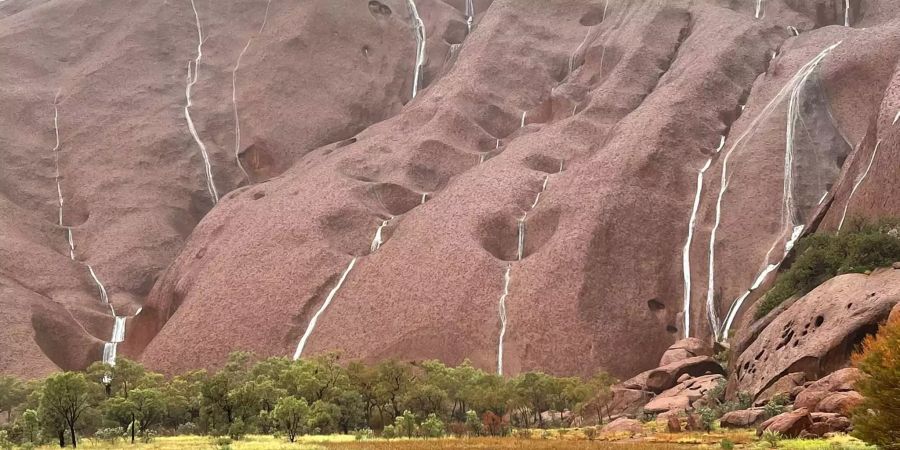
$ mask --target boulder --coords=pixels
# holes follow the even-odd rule
[[[727,413],[720,418],[720,425],[724,428],[744,428],[755,427],[765,421],[765,411],[761,408],[751,408],[749,409],[732,411]]]
[[[844,392],[853,391],[855,382],[860,378],[861,373],[858,369],[852,368],[847,368],[836,371],[829,375],[821,379],[811,383],[802,391],[797,396],[794,403],[795,407],[800,408],[806,408],[812,411],[818,411],[818,404],[835,392]],[[840,398],[834,398],[828,406],[835,407],[840,403]],[[844,399],[850,403],[854,400],[849,397]]]
[[[792,400],[798,392],[797,388],[802,388],[806,380],[806,375],[802,372],[795,372],[786,375],[780,378],[773,384],[761,392],[754,401],[754,406],[762,406],[766,404],[773,398],[778,395],[783,395]]]
[[[678,341],[668,348],[661,358],[659,364],[661,366],[665,366],[674,362],[698,356],[713,356],[713,347],[705,341],[698,338],[689,337]]]
[[[612,399],[609,405],[609,411],[611,416],[622,415],[634,415],[655,395],[651,392],[637,389],[631,389],[623,387],[620,385],[612,387]]]
[[[627,433],[633,435],[643,433],[643,427],[642,423],[633,419],[623,418],[619,418],[607,424],[601,429],[601,433],[607,433],[611,434],[622,433]]]
[[[808,429],[801,433],[800,437],[822,437],[829,433],[834,433],[845,432],[849,430],[851,426],[851,422],[847,417],[832,413],[822,413],[814,412],[810,414],[812,422]]]
[[[690,409],[696,401],[702,399],[709,391],[725,381],[722,375],[715,374],[713,375],[707,375],[696,378],[691,378],[659,394],[644,406],[644,410],[649,413],[659,413],[676,409],[685,410]]]
[[[677,381],[682,375],[687,374],[693,377],[698,377],[710,374],[717,374],[724,375],[724,370],[712,357],[706,356],[697,356],[673,362],[650,371],[647,375],[646,382],[646,390],[657,393],[660,393],[677,385]]]
[[[848,391],[844,392],[836,392],[829,395],[820,401],[816,407],[815,411],[826,413],[836,413],[845,416],[851,416],[854,410],[863,400],[863,396],[855,391]]]
[[[848,274],[832,278],[798,300],[772,321],[735,361],[729,392],[746,392],[756,398],[784,374],[802,372],[809,378],[815,379],[848,365],[851,353],[865,336],[876,331],[879,324],[887,318],[891,310],[900,300],[900,271],[889,269],[875,270],[872,275]]]
[[[889,315],[889,319],[887,320],[891,321],[900,320],[900,303],[898,303],[898,304],[894,306]]]
[[[804,408],[800,408],[793,411],[782,413],[763,422],[757,429],[757,435],[761,435],[766,431],[773,431],[790,438],[798,437],[804,430],[808,430],[812,423],[812,419],[808,410]]]

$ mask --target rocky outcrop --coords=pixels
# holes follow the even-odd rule
[[[853,274],[838,276],[826,282],[799,300],[775,319],[737,359],[730,381],[729,392],[747,392],[756,398],[787,374],[801,372],[811,379],[819,378],[847,365],[852,352],[865,336],[874,333],[900,299],[900,272],[884,268],[869,275]],[[808,389],[797,397],[802,406],[814,407],[801,399],[819,391]],[[832,383],[829,377],[814,384]]]
[[[724,375],[725,371],[713,358],[706,356],[699,356],[690,358],[679,360],[652,370],[647,373],[646,378],[646,390],[657,393],[660,393],[677,385],[680,378],[684,375],[688,375],[692,377],[699,377],[712,374]]]
[[[754,401],[754,406],[763,406],[777,396],[793,401],[796,396],[804,387],[807,378],[805,373],[801,372],[795,372],[786,375],[780,378],[763,391],[757,395]]]
[[[849,415],[854,407],[862,400],[861,395],[854,391],[854,385],[862,375],[858,369],[852,368],[839,370],[810,384],[798,394],[794,403],[795,407],[807,409],[812,412],[839,413],[845,415]]]
[[[685,411],[701,406],[698,401],[705,398],[708,392],[720,385],[725,383],[725,377],[719,374],[706,375],[695,378],[690,378],[673,387],[662,392],[644,406],[644,411],[649,413],[656,414],[668,411],[677,410]]]
[[[724,428],[747,428],[756,427],[766,420],[766,415],[764,409],[760,408],[751,408],[751,409],[731,411],[723,415],[720,419],[720,425]]]
[[[677,341],[669,347],[660,359],[659,366],[665,366],[671,363],[690,358],[701,356],[713,356],[713,348],[708,342],[697,338],[688,338]]]
[[[805,430],[809,429],[813,422],[810,414],[808,410],[804,408],[800,408],[795,410],[783,413],[764,421],[757,429],[757,434],[761,435],[766,431],[776,432],[786,437],[792,438],[797,437]]]
[[[643,434],[643,427],[642,423],[633,419],[623,418],[619,418],[612,421],[601,428],[601,433],[614,434],[618,434],[622,433],[632,435]]]
[[[820,216],[822,229],[836,229],[842,217],[879,217],[899,210],[895,168],[900,164],[900,140],[892,124],[897,101],[898,10],[887,0],[866,2],[866,9],[847,14],[834,2],[767,0],[760,15],[749,1],[691,0],[609,2],[477,0],[473,32],[467,33],[462,1],[416,0],[426,33],[424,65],[418,68],[411,13],[405,0],[276,2],[236,0],[223,7],[207,2],[33,1],[0,1],[0,61],[11,62],[0,74],[0,268],[4,309],[17,312],[3,320],[0,372],[41,374],[97,360],[114,322],[101,298],[100,279],[117,315],[132,316],[120,352],[165,373],[220,366],[232,350],[251,350],[263,356],[294,355],[302,338],[304,356],[341,350],[347,359],[439,359],[452,365],[468,359],[481,368],[511,374],[536,369],[586,376],[601,368],[622,379],[654,367],[673,342],[686,335],[707,342],[724,328],[728,310],[736,325],[769,279],[758,274],[780,261],[794,228]],[[707,371],[647,373],[645,384],[619,391],[623,399],[661,392]],[[670,349],[663,366],[706,356],[686,347]],[[796,74],[827,49],[831,52],[804,78]],[[752,388],[758,392],[787,370],[793,361]],[[505,303],[502,341],[497,310],[500,297]],[[67,338],[58,340],[44,325],[58,326]]]

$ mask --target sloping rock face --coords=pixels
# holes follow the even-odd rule
[[[848,365],[851,353],[866,335],[874,333],[900,299],[900,271],[885,268],[870,275],[850,274],[833,278],[800,299],[772,322],[736,361],[730,384],[731,392],[747,392],[755,397],[788,373],[802,372],[812,379],[824,376]],[[843,380],[847,390],[852,388],[852,381],[845,381],[844,371],[839,371],[820,381],[815,385],[833,383],[828,380]],[[798,405],[806,392],[811,391],[808,387],[798,398]],[[823,392],[842,389],[824,389],[817,389]],[[815,404],[807,405],[812,411]]]
[[[299,357],[340,349],[348,358],[463,359],[507,375],[536,368],[563,374],[588,374],[601,367],[622,378],[652,368],[675,339],[725,334],[773,273],[798,226],[836,228],[843,218],[897,214],[896,176],[900,147],[893,118],[900,105],[900,76],[895,69],[900,48],[900,12],[891,0],[867,0],[846,14],[841,1],[765,1],[757,12],[752,2],[696,1],[479,0],[469,13],[463,1],[346,0],[209,2],[93,0],[5,0],[0,9],[0,83],[0,276],[0,303],[17,312],[0,332],[0,370],[26,375],[79,366],[100,358],[116,317],[128,317],[126,338],[117,350],[164,372],[219,365],[233,349]],[[415,26],[424,26],[423,48],[417,48]],[[69,337],[47,336],[50,325]],[[469,34],[465,15],[476,16]]]

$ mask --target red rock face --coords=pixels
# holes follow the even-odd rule
[[[15,61],[0,72],[1,131],[0,301],[10,309],[0,370],[28,374],[80,366],[100,357],[114,320],[99,291],[102,284],[116,315],[131,317],[119,351],[164,372],[215,366],[237,348],[271,356],[342,351],[349,357],[462,360],[507,374],[536,369],[562,374],[587,374],[601,367],[623,378],[656,366],[665,349],[685,334],[707,340],[724,328],[729,309],[754,283],[764,266],[779,263],[794,226],[835,228],[841,215],[875,217],[898,213],[896,176],[900,155],[895,136],[898,36],[893,2],[873,1],[846,14],[841,3],[764,0],[758,17],[753,2],[694,2],[476,1],[471,34],[463,1],[418,0],[414,6],[424,26],[424,47],[418,49],[411,10],[404,0],[280,2],[242,0],[218,7],[199,0],[166,3],[8,0],[0,5],[0,61]],[[739,328],[745,307],[730,316]],[[717,320],[709,322],[708,297]]]

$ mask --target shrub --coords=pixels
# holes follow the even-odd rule
[[[14,448],[14,444],[9,440],[8,435],[8,430],[0,430],[0,449],[7,450],[11,450]]]
[[[786,394],[777,394],[768,401],[764,407],[764,413],[766,418],[771,418],[783,413],[787,410],[787,406],[790,404],[790,400]]]
[[[436,438],[443,437],[446,432],[444,423],[432,412],[421,425],[421,432],[424,437],[429,438]]]
[[[473,436],[477,436],[481,434],[483,429],[483,425],[476,412],[472,410],[468,410],[466,413],[466,424],[469,431]]]
[[[384,425],[381,435],[382,437],[389,440],[394,438],[397,437],[397,433],[395,427],[392,425],[386,425],[385,427]]]
[[[115,427],[111,428],[102,428],[96,431],[94,435],[97,439],[104,441],[110,444],[115,444],[115,442],[124,436],[125,432],[122,427]]]
[[[199,427],[192,422],[188,422],[178,425],[176,432],[177,435],[194,435],[199,434]]]
[[[898,227],[900,220],[892,219],[873,224],[856,222],[839,233],[817,233],[801,239],[796,246],[796,259],[778,279],[773,287],[761,301],[755,313],[755,318],[761,318],[792,296],[805,294],[834,276],[847,273],[863,273],[879,267],[885,267],[900,259],[900,238],[894,230]]]
[[[589,441],[593,441],[596,438],[597,434],[597,429],[594,427],[587,427],[583,429],[583,432],[585,436]]]
[[[762,440],[767,443],[770,448],[778,448],[779,444],[783,437],[780,433],[770,430],[766,430],[762,436]]]
[[[728,439],[723,439],[720,443],[720,448],[723,450],[732,450],[736,447],[735,446],[734,442]]]
[[[867,337],[862,344],[862,350],[853,357],[854,364],[865,374],[857,383],[856,388],[864,398],[857,411],[852,417],[854,428],[854,436],[869,443],[888,449],[900,449],[900,411],[897,407],[898,398],[896,394],[900,388],[900,324],[900,319],[895,319],[881,327],[876,335]]]
[[[145,444],[149,444],[150,443],[157,437],[157,433],[156,431],[151,429],[147,429],[142,432],[141,437],[141,442]]]
[[[371,439],[374,437],[374,433],[371,429],[367,428],[359,429],[354,431],[354,436],[355,440],[359,441]]]
[[[521,429],[516,429],[513,433],[514,437],[522,439],[530,439],[531,437],[531,430],[530,430],[526,428],[519,428]]]
[[[707,432],[712,430],[715,422],[718,417],[716,410],[712,408],[708,407],[701,407],[696,410],[698,417],[699,415],[700,422],[699,424],[702,429]]]
[[[549,439],[551,436],[551,432],[548,430],[542,430],[541,435],[541,439]]]
[[[234,420],[228,429],[228,433],[232,440],[241,440],[246,433],[246,427],[242,419],[239,418]]]

